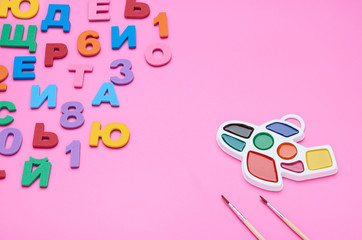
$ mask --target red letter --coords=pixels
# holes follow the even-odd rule
[[[136,2],[136,0],[126,0],[125,12],[124,14],[125,18],[131,18],[140,19],[145,18],[150,14],[150,10],[149,6],[145,3],[140,2]]]
[[[46,45],[45,56],[45,60],[44,62],[46,67],[52,67],[54,59],[59,59],[63,58],[67,55],[68,51],[67,47],[65,44],[61,43],[47,43]]]
[[[55,147],[58,143],[58,137],[55,133],[49,132],[45,132],[44,129],[44,123],[36,123],[34,132],[33,143],[33,147],[36,148],[51,148]]]

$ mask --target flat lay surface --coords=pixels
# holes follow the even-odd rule
[[[6,177],[0,180],[0,240],[20,239],[160,239],[255,239],[252,234],[222,200],[221,195],[226,197],[266,239],[300,239],[297,235],[262,202],[259,195],[265,197],[310,239],[357,239],[361,234],[362,193],[361,189],[362,155],[360,148],[362,132],[361,90],[362,62],[362,1],[248,1],[169,1],[163,0],[143,1],[150,6],[150,15],[142,19],[128,19],[124,17],[125,1],[110,0],[110,21],[88,21],[88,1],[39,1],[39,12],[32,19],[17,19],[9,10],[8,17],[0,19],[0,29],[5,24],[23,24],[26,32],[29,25],[37,25],[37,50],[31,54],[27,48],[0,47],[0,64],[7,68],[9,75],[2,83],[7,84],[7,90],[0,93],[0,101],[9,101],[15,104],[14,122],[7,126],[0,126],[0,131],[8,127],[20,129],[23,139],[20,150],[12,156],[0,156],[0,170],[6,170]],[[240,161],[226,154],[217,144],[216,135],[220,125],[231,120],[244,121],[258,126],[289,114],[298,114],[305,122],[305,137],[299,144],[308,148],[329,144],[333,150],[339,171],[331,176],[303,181],[294,181],[283,177],[283,189],[277,193],[254,187],[243,178]],[[111,63],[117,59],[127,59],[132,63],[133,81],[128,84],[114,86],[120,107],[113,107],[107,103],[92,107],[92,102],[103,83],[110,83],[111,76],[120,76],[120,68],[110,68]],[[128,143],[123,148],[109,148],[100,141],[97,148],[89,146],[92,122],[100,122],[102,127],[114,122],[123,123],[129,128],[130,136]],[[38,179],[29,188],[21,185],[24,163],[30,157],[41,159],[47,157],[51,167],[48,187],[40,188]],[[41,32],[41,22],[47,16],[48,4],[68,4],[70,8],[70,31],[65,34],[61,28],[49,28],[47,32]],[[85,123],[77,129],[66,129],[60,125],[61,105],[70,101],[82,102]],[[39,85],[41,91],[51,84],[57,84],[56,108],[49,109],[46,102],[37,109],[30,109],[31,85]],[[91,57],[80,56],[77,47],[78,36],[87,29],[98,32],[101,49],[98,55]],[[35,80],[13,80],[13,65],[15,56],[36,56]],[[169,64],[158,67],[150,66],[145,59],[145,53],[150,44],[165,43],[173,54]],[[130,24],[136,27],[136,48],[130,49],[127,42],[117,50],[111,48],[111,26],[118,26],[121,33]],[[59,144],[50,149],[32,148],[35,123],[44,123],[46,131],[57,133]],[[46,43],[65,43],[68,49],[67,57],[54,60],[53,67],[44,67]],[[71,64],[90,64],[94,71],[85,73],[82,88],[74,88],[74,72],[67,71]],[[70,168],[70,155],[65,153],[66,148],[73,140],[80,140],[80,168]],[[161,11],[167,14],[168,38],[160,38],[158,26],[153,26],[153,20]],[[121,134],[115,130],[110,137],[115,141]],[[4,109],[0,111],[0,118],[4,118],[10,112]],[[288,167],[299,171],[300,165]]]

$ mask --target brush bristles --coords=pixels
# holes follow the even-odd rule
[[[264,199],[261,195],[260,197],[263,201],[263,202],[267,204],[268,203],[266,199]]]
[[[226,203],[229,204],[229,202],[222,194],[221,196]]]

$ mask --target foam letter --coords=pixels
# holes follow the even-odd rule
[[[55,108],[56,106],[57,90],[57,86],[54,84],[50,85],[48,85],[48,86],[40,95],[40,86],[38,85],[33,85],[31,91],[31,98],[30,105],[31,109],[38,109],[44,102],[44,101],[48,99],[48,108]]]
[[[150,14],[150,10],[149,6],[145,3],[140,2],[136,2],[136,0],[126,0],[125,12],[124,14],[125,18],[131,18],[140,19],[145,18]]]
[[[37,44],[35,40],[37,30],[37,26],[35,25],[29,25],[27,36],[26,40],[23,40],[24,29],[24,25],[18,24],[15,27],[15,31],[13,40],[10,40],[11,24],[3,24],[2,34],[1,35],[0,42],[0,46],[7,47],[13,47],[28,48],[30,53],[34,53],[36,50]]]
[[[35,79],[35,73],[33,72],[29,72],[34,70],[34,64],[30,64],[36,62],[36,57],[34,56],[26,56],[22,57],[14,57],[13,80],[30,80]],[[28,72],[24,72],[25,71],[26,71]]]
[[[70,151],[71,156],[70,167],[73,168],[77,168],[79,167],[80,153],[80,141],[78,140],[74,140],[67,146],[66,147],[66,153],[67,155]]]
[[[171,51],[168,47],[168,46],[162,43],[157,43],[159,44],[153,44],[148,47],[145,52],[145,58],[147,62],[149,65],[157,67],[165,65],[170,62],[172,56]],[[161,51],[162,53],[162,57],[158,58],[155,58],[153,53],[156,51]]]
[[[154,18],[154,25],[159,25],[159,33],[161,38],[167,38],[168,36],[168,32],[167,21],[166,12],[160,12],[157,17]]]
[[[8,71],[6,67],[2,65],[0,65],[0,82],[3,82],[8,76]],[[0,83],[0,92],[8,90],[7,89],[7,84],[3,83]]]
[[[133,80],[134,76],[133,72],[131,71],[132,65],[130,61],[126,59],[117,59],[112,62],[110,66],[112,68],[116,68],[119,66],[124,66],[120,69],[120,73],[125,77],[122,79],[116,76],[113,76],[110,78],[113,83],[117,85],[124,85],[128,84]]]
[[[110,19],[109,8],[110,0],[91,0],[89,3],[89,8],[88,17],[89,21],[109,21]]]
[[[15,106],[12,102],[6,101],[0,101],[0,111],[5,108],[10,112],[14,112],[16,111],[16,107]],[[5,126],[8,125],[14,121],[14,118],[12,116],[8,115],[6,117],[2,118],[0,118],[0,124],[1,126]]]
[[[0,3],[0,17],[7,17],[8,11],[10,9],[13,15],[18,18],[23,19],[28,19],[34,17],[37,13],[39,8],[39,4],[38,0],[10,0],[12,1],[6,0],[1,0]],[[31,5],[27,11],[21,11],[20,8],[20,4],[23,2],[27,2]]]
[[[117,96],[115,91],[114,86],[112,83],[103,83],[95,97],[92,102],[93,107],[94,106],[98,106],[102,103],[110,103],[112,107],[119,107],[119,104]],[[108,95],[105,94],[108,92]]]
[[[51,166],[51,162],[48,162],[48,158],[38,159],[36,159],[31,157],[30,156],[29,161],[25,161],[21,183],[22,186],[29,186],[38,178],[40,178],[39,182],[39,186],[42,187],[47,187],[48,185],[49,178]],[[38,166],[34,171],[32,171],[33,169],[33,165]]]
[[[112,26],[111,31],[111,35],[112,49],[120,49],[120,48],[128,38],[128,46],[131,50],[132,49],[136,48],[136,29],[134,25],[129,25],[123,32],[120,36],[119,33],[119,27],[117,26]]]
[[[89,57],[90,56],[94,56],[98,54],[100,52],[101,48],[99,41],[97,40],[99,36],[99,35],[97,32],[89,30],[90,31],[86,31],[80,34],[77,41],[77,46],[79,53],[83,56]],[[86,48],[91,46],[93,48],[89,49],[88,48]]]
[[[70,30],[70,26],[69,15],[70,7],[69,5],[57,4],[49,4],[47,15],[43,21],[42,19],[41,26],[41,30],[42,32],[46,32],[48,31],[48,27],[61,27],[63,28],[63,32],[69,32]],[[60,20],[54,20],[54,19],[56,12],[60,12]]]
[[[8,156],[13,155],[18,152],[21,146],[22,142],[22,135],[20,131],[18,129],[14,128],[6,128],[0,132],[0,154]],[[6,148],[6,143],[9,136],[9,135],[13,135],[13,140],[12,145],[8,148]]]
[[[62,115],[60,119],[60,124],[65,128],[69,129],[73,129],[78,128],[83,125],[84,121],[84,117],[82,114],[83,110],[83,106],[82,103],[74,101],[70,101],[72,102],[67,102],[62,105],[61,110],[63,114]],[[75,119],[74,121],[69,121],[70,118]]]
[[[101,126],[100,122],[93,122],[92,125],[91,134],[89,144],[91,146],[97,147],[98,145],[99,138],[101,138],[104,144],[105,145],[111,148],[120,148],[127,144],[129,140],[130,133],[128,128],[125,124],[119,123],[111,123],[107,125],[101,130]],[[117,130],[121,132],[121,137],[117,140],[112,140],[110,136],[111,136],[112,131],[114,131]]]
[[[63,58],[67,55],[68,51],[67,47],[65,44],[61,43],[47,43],[46,45],[45,56],[45,60],[44,62],[46,67],[52,67],[53,65],[54,59],[59,59]]]
[[[69,65],[68,70],[70,72],[75,72],[74,79],[73,83],[75,88],[82,88],[84,79],[84,73],[93,71],[93,67],[92,65],[78,64],[71,64],[73,65]]]
[[[55,147],[58,143],[58,137],[55,133],[49,132],[45,132],[44,129],[44,123],[36,123],[34,132],[33,143],[33,147],[36,148],[51,148]]]

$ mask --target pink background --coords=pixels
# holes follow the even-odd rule
[[[30,56],[28,49],[0,48],[0,64],[8,67],[7,91],[0,93],[0,101],[12,101],[16,106],[15,121],[7,127],[19,128],[23,135],[23,145],[17,155],[0,157],[0,169],[6,169],[6,179],[0,180],[0,236],[1,240],[22,239],[183,239],[254,239],[252,235],[223,202],[219,195],[224,194],[267,239],[300,239],[260,201],[259,195],[263,196],[312,239],[357,239],[362,234],[361,199],[362,155],[360,151],[362,114],[360,100],[362,85],[362,54],[361,1],[334,0],[330,1],[253,1],[171,1],[163,0],[147,1],[151,9],[150,17],[134,21],[123,17],[125,1],[111,0],[111,20],[107,22],[88,22],[88,1],[58,1],[40,1],[39,13],[30,20],[15,19],[12,15],[0,19],[1,23],[37,25],[36,79],[31,81],[14,81],[12,77],[14,56]],[[257,124],[280,118],[290,112],[302,116],[306,123],[306,138],[300,143],[307,147],[328,144],[332,146],[338,163],[339,171],[335,176],[301,182],[284,179],[284,189],[280,192],[268,192],[255,187],[246,182],[242,176],[240,162],[224,153],[216,144],[216,133],[220,124],[229,120],[240,120]],[[107,104],[92,108],[91,103],[100,86],[120,70],[109,68],[111,61],[120,58],[127,58],[133,63],[134,80],[129,86],[115,86],[120,105],[117,109]],[[103,126],[112,122],[121,122],[129,127],[131,136],[128,144],[120,149],[108,149],[101,141],[97,148],[90,148],[88,144],[91,126],[93,121],[100,121]],[[38,180],[28,188],[21,187],[22,168],[30,156],[37,158],[48,157],[52,165],[48,188],[40,189]],[[49,3],[70,4],[71,33],[63,33],[61,29],[51,28],[45,33],[40,31],[41,20],[45,18]],[[84,106],[85,123],[80,129],[66,130],[60,126],[61,105],[69,101],[81,101]],[[37,110],[30,110],[30,91],[33,84],[39,84],[42,90],[50,84],[58,84],[57,109],[48,109],[45,103]],[[87,29],[99,32],[102,50],[98,56],[86,58],[77,53],[76,42],[79,34]],[[151,67],[144,59],[144,51],[151,43],[163,42],[169,46],[173,55],[170,64],[159,68]],[[136,25],[137,49],[131,50],[125,45],[118,50],[111,50],[111,26],[119,26],[121,31],[128,25]],[[35,122],[45,122],[45,130],[56,132],[60,140],[58,146],[52,149],[33,149],[32,141]],[[66,59],[56,60],[52,68],[44,68],[45,43],[66,43],[69,51]],[[77,63],[93,64],[94,71],[85,75],[83,89],[73,89],[73,73],[67,71],[68,65]],[[65,154],[65,146],[75,139],[81,140],[81,160],[79,169],[70,169],[70,156]],[[163,11],[167,12],[169,31],[168,39],[159,39],[158,27],[153,27],[153,18]],[[0,117],[4,117],[9,112],[2,110]],[[111,136],[115,139],[120,135],[116,133]]]

